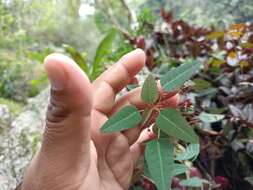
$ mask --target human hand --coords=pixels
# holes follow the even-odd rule
[[[45,68],[51,83],[51,98],[47,113],[45,131],[43,137],[42,146],[31,162],[26,172],[21,189],[26,190],[88,190],[92,189],[97,190],[117,190],[128,189],[133,172],[134,166],[141,154],[141,143],[153,137],[146,130],[141,132],[139,127],[112,134],[101,134],[99,128],[107,121],[108,117],[125,105],[130,104],[134,105],[139,109],[144,109],[146,105],[140,100],[140,89],[138,88],[115,100],[117,93],[125,87],[144,66],[145,58],[145,53],[141,50],[135,50],[126,55],[122,58],[117,63],[107,70],[95,81],[91,84],[87,77],[75,63],[68,57],[58,54],[49,55],[45,60]],[[174,108],[177,104],[178,98],[176,94],[170,100],[170,105]]]

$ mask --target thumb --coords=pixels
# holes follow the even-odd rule
[[[87,175],[82,171],[87,171],[90,161],[90,115],[92,104],[92,87],[87,77],[77,65],[74,61],[67,57],[60,54],[50,54],[45,60],[45,69],[51,84],[51,96],[46,118],[46,125],[41,148],[35,156],[26,172],[23,185],[24,189],[52,189],[50,188],[46,188],[48,184],[53,187],[63,186],[71,180],[73,183],[77,180],[83,179],[83,175]]]
[[[51,92],[50,103],[48,107],[45,132],[43,138],[42,147],[40,152],[50,160],[60,164],[61,168],[72,166],[72,168],[76,162],[81,164],[80,159],[89,159],[90,141],[90,115],[92,104],[92,87],[87,76],[82,71],[72,59],[60,54],[52,54],[46,57],[44,66],[51,84]]]
[[[47,115],[46,120],[46,127],[44,136],[44,140],[45,148],[51,148],[48,146],[56,146],[56,148],[68,145],[69,146],[77,147],[84,146],[83,142],[86,144],[90,139],[90,115],[92,104],[92,87],[90,82],[88,78],[77,65],[75,62],[66,56],[59,54],[52,54],[46,57],[44,66],[51,84],[51,92],[50,103],[48,107]],[[67,152],[71,152],[70,148]],[[77,141],[81,139],[81,142]]]

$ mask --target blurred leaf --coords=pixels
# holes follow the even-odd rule
[[[242,44],[241,43],[241,47],[248,49],[253,48],[253,43],[247,42]]]
[[[142,118],[140,114],[135,106],[126,106],[120,110],[107,120],[103,126],[101,127],[100,131],[104,133],[108,133],[113,132],[120,131],[135,127],[140,123]]]
[[[209,184],[209,182],[207,180],[198,178],[199,177],[193,177],[193,178],[182,180],[180,183],[180,185],[190,187],[202,187],[204,183]]]
[[[193,81],[195,84],[194,88],[198,91],[201,90],[207,89],[211,87],[213,85],[211,83],[206,80],[198,78],[196,79],[193,80]]]
[[[194,131],[193,128],[189,127],[187,122],[184,118],[179,111],[176,110],[171,108],[167,108],[167,109],[161,111],[160,114],[156,120],[156,124],[162,131],[168,135],[175,137],[186,142],[193,143],[198,143],[199,139],[197,135]]]
[[[245,29],[246,28],[246,24],[244,23],[236,23],[238,24],[234,24],[229,27],[229,30],[234,30],[241,31]]]
[[[196,159],[200,151],[200,145],[198,144],[189,144],[191,145],[187,146],[186,150],[181,154],[176,157],[176,160],[181,161],[183,161],[193,159],[193,161]]]
[[[172,91],[180,87],[195,74],[199,71],[201,65],[199,62],[191,60],[188,60],[183,64],[178,67],[174,68],[169,71],[164,75],[161,78],[161,85],[165,91]]]
[[[126,86],[127,90],[131,91],[132,90],[140,86],[137,84],[130,84]]]
[[[198,117],[202,122],[207,123],[212,123],[222,120],[225,116],[226,115],[218,114],[211,114],[204,112],[202,112]]]
[[[169,139],[157,139],[151,141],[147,143],[145,153],[145,158],[147,162],[148,168],[152,179],[155,183],[158,189],[159,190],[168,190],[168,186],[169,188],[171,183],[172,177],[172,170],[171,166],[173,166],[173,145],[167,140]]]
[[[234,30],[230,30],[226,33],[235,39],[239,39],[243,34],[243,32],[241,31]]]
[[[76,49],[73,47],[69,45],[65,44],[63,44],[63,46],[65,50],[73,59],[80,67],[85,73],[89,75],[90,74],[88,64],[86,58],[81,55],[82,54],[78,52],[77,49]]]
[[[176,176],[184,173],[188,170],[188,167],[186,165],[182,164],[174,164],[172,174],[172,176]]]
[[[108,56],[112,51],[112,45],[117,33],[118,32],[114,29],[111,29],[109,32],[103,39],[99,44],[97,49],[95,55],[92,65],[92,76],[94,80],[98,75],[100,71],[100,65],[102,62],[105,56]]]
[[[41,63],[43,63],[44,60],[46,56],[52,53],[54,51],[49,48],[46,48],[42,51],[26,51],[26,55],[29,59],[37,61]]]
[[[250,176],[248,177],[243,178],[253,186],[253,176]]]
[[[219,67],[227,62],[225,60],[217,59],[213,59],[213,62],[212,60],[211,65],[215,67]]]
[[[151,74],[150,73],[144,82],[141,93],[141,98],[144,102],[149,103],[154,103],[158,100],[159,96],[159,94],[156,82],[155,80]]]
[[[206,36],[207,39],[212,40],[217,39],[224,36],[224,32],[215,31]]]
[[[241,68],[245,68],[250,66],[250,63],[247,61],[240,61],[239,64]]]

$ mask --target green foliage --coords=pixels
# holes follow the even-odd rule
[[[112,52],[112,45],[116,36],[117,31],[115,29],[111,29],[101,42],[100,42],[96,51],[92,65],[92,75],[91,75],[94,80],[101,72],[101,65],[104,60],[105,62],[105,57]]]
[[[172,176],[176,176],[181,174],[186,173],[186,172],[188,169],[186,165],[182,164],[174,164],[174,166],[172,172]]]
[[[205,123],[212,123],[222,120],[225,116],[221,114],[211,114],[203,112],[198,116],[201,121]]]
[[[109,56],[113,54],[113,44],[114,44],[117,33],[116,29],[111,29],[103,39],[99,43],[92,61],[88,61],[87,59],[87,55],[85,52],[81,53],[75,48],[69,45],[65,44],[64,43],[63,47],[65,50],[80,67],[88,76],[91,80],[95,80],[100,73],[104,70],[104,65],[107,60],[109,60]]]
[[[192,160],[190,159],[195,160],[199,154],[200,150],[200,145],[198,144],[190,144],[183,153],[178,155],[176,158],[176,160],[181,161],[190,160]]]
[[[34,90],[35,90],[32,85],[31,82],[33,79],[37,79],[41,77],[41,69],[42,71],[41,65],[35,64],[34,63],[33,68],[31,63],[26,63],[19,61],[20,62],[6,61],[8,62],[3,61],[0,65],[0,96],[5,98],[9,98],[18,101],[25,102],[25,101],[27,97],[32,95]],[[35,75],[36,73],[37,72],[40,74]],[[36,86],[36,88],[38,87],[40,86]]]
[[[69,45],[65,44],[63,44],[63,47],[67,53],[69,53],[73,59],[79,66],[83,71],[89,74],[88,64],[86,58],[86,56],[85,56],[80,53],[73,47]]]
[[[149,74],[142,87],[141,95],[141,99],[150,106],[144,110],[141,115],[135,106],[126,106],[109,118],[105,124],[101,128],[101,132],[105,133],[121,131],[134,127],[138,127],[139,123],[143,129],[144,128],[152,126],[153,132],[157,134],[157,139],[147,142],[145,153],[145,158],[148,169],[146,167],[145,175],[147,175],[155,182],[156,186],[159,190],[167,190],[171,185],[172,177],[187,172],[187,166],[180,164],[174,164],[174,145],[180,140],[191,143],[198,143],[199,140],[197,135],[194,131],[188,124],[184,117],[176,109],[166,108],[169,106],[165,103],[165,109],[159,106],[163,105],[164,98],[167,98],[166,94],[161,93],[161,97],[155,80],[151,74]],[[176,157],[181,161],[196,158],[199,152],[199,144],[190,144],[185,153]],[[193,72],[188,70],[196,69],[196,64],[192,69],[192,65],[185,67],[185,65],[177,68],[181,73],[188,74],[184,79],[183,83],[176,81],[165,86],[168,88],[175,87],[175,82],[178,88],[179,87],[188,79],[192,76]],[[167,76],[172,71],[168,71]]]
[[[136,107],[132,106],[126,106],[113,115],[101,128],[101,132],[106,133],[114,132],[129,129],[135,127],[140,123],[142,118]]]
[[[10,111],[13,116],[17,116],[20,112],[21,113],[23,105],[24,104],[18,103],[15,101],[9,99],[1,98],[0,99],[0,104],[2,104],[7,105]]]
[[[171,91],[175,90],[180,87],[195,74],[199,71],[201,65],[200,63],[196,61],[188,60],[187,62],[183,64],[176,68],[172,69],[163,76],[161,78],[161,86],[167,91]]]
[[[199,140],[197,135],[191,127],[189,126],[188,125],[186,121],[177,110],[169,108],[166,109],[161,111],[161,112],[156,121],[156,125],[165,133],[170,136],[176,137],[177,138],[186,142],[193,143],[198,143],[198,139]]]
[[[145,152],[145,156],[150,174],[152,179],[155,183],[158,189],[159,190],[167,190],[171,183],[172,177],[172,168],[174,163],[173,158],[173,146],[169,141],[168,139],[159,139],[148,142],[147,144]]]
[[[141,93],[141,98],[144,102],[149,103],[154,103],[158,100],[159,96],[159,94],[156,82],[152,75],[150,74],[149,74],[143,85]]]
[[[203,187],[203,184],[207,184],[210,183],[206,180],[195,177],[187,179],[181,181],[180,184],[180,185],[190,187]]]

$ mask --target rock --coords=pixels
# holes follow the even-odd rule
[[[0,119],[3,120],[1,119],[5,120],[9,119],[11,116],[10,111],[7,105],[1,104],[0,105]]]
[[[7,105],[3,104],[0,104],[0,134],[7,128],[11,118],[11,114],[9,109]]]
[[[28,101],[28,105],[24,107],[23,112],[10,122],[10,127],[7,128],[10,130],[5,130],[3,134],[1,134],[0,139],[1,144],[0,145],[0,190],[6,190],[13,189],[22,178],[24,170],[28,164],[34,154],[40,145],[41,136],[45,122],[45,114],[46,110],[49,100],[49,88],[47,88],[38,95]],[[7,107],[0,108],[0,119],[2,114],[7,116]]]

